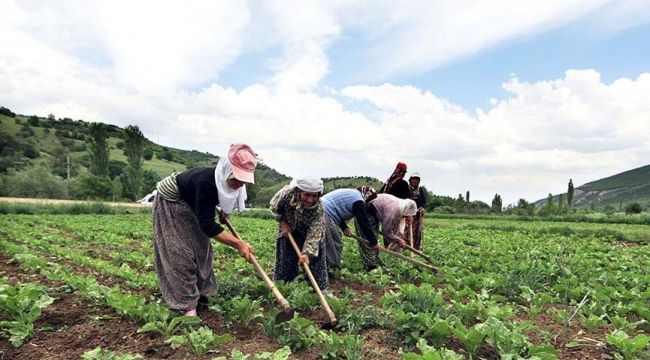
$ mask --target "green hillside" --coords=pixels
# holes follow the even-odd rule
[[[372,177],[356,176],[354,177],[343,177],[325,178],[323,179],[324,185],[324,192],[328,192],[335,189],[344,188],[355,188],[361,186],[372,186],[378,191],[382,185],[382,181]]]
[[[77,171],[84,171],[88,166],[88,153],[85,140],[88,133],[90,123],[81,120],[63,119],[58,120],[17,115],[13,117],[0,114],[0,134],[5,137],[10,136],[18,143],[23,150],[23,154],[36,150],[35,156],[15,156],[18,161],[18,168],[31,164],[46,164],[59,154],[69,154],[74,167],[79,167]],[[153,151],[153,157],[143,163],[143,170],[152,170],[162,177],[176,171],[183,171],[189,167],[213,164],[218,160],[217,156],[207,153],[202,153],[195,150],[189,151],[165,147],[147,140],[146,147]],[[108,125],[109,133],[110,160],[119,161],[126,164],[126,156],[122,149],[124,131],[120,128],[112,125]]]
[[[620,211],[624,209],[626,205],[633,203],[638,203],[645,209],[650,208],[650,164],[642,167],[637,168],[584,184],[575,189],[573,208],[579,209],[594,208],[602,210],[607,209],[616,211]],[[547,199],[542,199],[533,203],[537,206],[541,206],[547,203]],[[560,194],[554,194],[553,199],[557,204]],[[563,196],[566,200],[566,192]]]
[[[76,198],[78,191],[69,187],[74,187],[74,180],[87,174],[90,164],[88,147],[86,141],[91,123],[85,121],[66,118],[56,120],[53,115],[46,118],[14,114],[8,109],[0,107],[0,175],[3,175],[0,184],[0,195],[31,196],[25,193],[11,194],[5,184],[16,178],[33,177],[32,169],[40,169],[56,176],[54,186],[65,187],[70,189],[56,193],[57,197]],[[185,150],[166,147],[146,139],[145,152],[150,154],[143,160],[143,170],[153,171],[157,178],[163,178],[173,172],[180,172],[192,167],[213,165],[219,160],[218,156],[193,150]],[[265,207],[273,195],[283,186],[289,183],[290,177],[280,173],[260,162],[255,173],[256,184],[248,187],[249,201],[253,206]],[[123,150],[125,134],[122,128],[112,125],[107,125],[108,141],[110,152],[110,174],[113,181],[121,175],[127,164],[127,158]],[[324,179],[326,191],[344,187],[355,187],[363,185],[381,186],[381,181],[367,177],[337,177]],[[71,183],[61,183],[67,176],[67,159],[69,155]],[[150,191],[151,184],[156,183],[151,181],[141,190],[145,193]],[[34,195],[36,197],[50,197],[47,192]]]
[[[642,167],[627,171],[602,179],[585,184],[578,188],[584,191],[597,191],[610,190],[619,188],[644,186],[645,185],[650,185],[650,164]]]

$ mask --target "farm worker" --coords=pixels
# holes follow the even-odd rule
[[[212,249],[210,238],[237,249],[240,255],[249,261],[253,249],[250,245],[227,232],[215,221],[216,205],[220,206],[225,215],[231,213],[235,206],[242,212],[246,195],[244,183],[254,184],[254,171],[257,164],[256,155],[250,147],[244,144],[234,144],[230,148],[227,156],[221,158],[216,166],[195,168],[179,173],[174,173],[157,183],[158,195],[153,203],[154,249],[155,266],[163,298],[170,308],[181,311],[187,316],[196,316],[197,302],[207,302],[206,296],[216,294],[217,288],[212,262]]]
[[[411,199],[414,200],[417,206],[417,213],[414,217],[412,223],[414,248],[420,250],[423,237],[424,220],[424,216],[426,204],[425,190],[420,187],[420,176],[418,172],[413,172],[409,178],[409,182],[411,193]]]
[[[407,170],[407,166],[405,163],[399,162],[391,175],[383,185],[380,189],[379,193],[384,193],[393,195],[401,199],[407,199],[411,197],[410,189],[408,183],[404,180]]]
[[[369,220],[374,230],[377,234],[380,222],[382,225],[382,233],[384,241],[384,245],[390,249],[402,248],[406,246],[406,242],[403,240],[405,227],[406,224],[411,222],[413,217],[417,211],[417,205],[412,199],[401,199],[389,194],[378,194],[377,198],[369,203],[368,210]]]
[[[327,269],[325,245],[325,216],[322,203],[320,198],[323,191],[323,181],[318,178],[299,178],[292,181],[277,192],[270,201],[270,209],[275,218],[279,223],[279,229],[276,241],[276,257],[274,273],[274,280],[292,281],[299,273],[298,267],[304,263],[308,265],[315,278],[317,283],[323,294],[330,295]],[[287,237],[290,232],[300,249],[303,255],[299,258]]]
[[[358,241],[359,251],[367,271],[371,271],[377,267],[378,260],[377,253],[379,249],[376,236],[371,227],[367,213],[367,203],[375,199],[377,194],[373,187],[363,186],[354,189],[338,189],[324,195],[321,200],[327,217],[326,240],[327,259],[328,269],[340,268],[343,243],[340,232],[349,237],[353,236],[351,231],[346,222],[354,217],[357,231],[366,241]]]

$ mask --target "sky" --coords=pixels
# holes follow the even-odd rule
[[[565,191],[570,177],[576,186],[650,163],[650,0],[458,1],[136,1],[24,1],[0,0],[0,104],[19,114],[73,118],[119,125],[138,125],[149,139],[167,146],[224,155],[231,143],[248,143],[266,164],[289,176],[370,176],[386,180],[399,160],[407,164],[409,173],[420,172],[422,183],[435,194],[453,196],[470,191],[471,198],[489,203],[497,192],[507,205],[523,198],[532,201]]]

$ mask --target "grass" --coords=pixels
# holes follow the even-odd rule
[[[612,189],[624,187],[629,187],[640,186],[650,184],[650,164],[642,167],[623,172],[612,176],[582,185],[580,188],[586,191],[596,191]]]
[[[106,203],[98,202],[87,202],[89,203],[65,204],[36,204],[14,203],[0,203],[0,214],[26,214],[30,215],[53,214],[63,214],[74,215],[89,214],[106,215],[129,214],[142,214],[151,212],[151,207],[128,207],[112,206]]]

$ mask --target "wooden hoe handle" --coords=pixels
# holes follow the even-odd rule
[[[308,265],[303,262],[302,266],[310,281],[312,286],[316,292],[319,298],[321,304],[327,313],[329,320],[330,324],[335,324],[337,321],[335,315],[331,309],[320,289]],[[287,236],[299,258],[302,254],[302,253],[294,239],[292,234],[287,232]]]
[[[420,251],[409,245],[407,245],[406,248],[407,249],[425,259],[430,263],[432,262],[432,258],[428,255]]]
[[[438,272],[437,268],[431,265],[420,262],[402,254],[385,248],[381,246],[379,248],[380,251],[409,262],[415,266],[424,268],[429,270],[434,274]],[[354,234],[353,233],[353,238],[363,242],[368,242],[366,240]]]
[[[272,280],[268,276],[255,257],[252,253],[250,255],[251,261],[255,267],[258,274],[264,281],[269,288],[280,305],[285,313],[288,313],[292,311],[290,306],[288,302],[280,292],[277,288]],[[225,219],[225,223],[233,235],[241,240],[241,238],[228,219]]]

